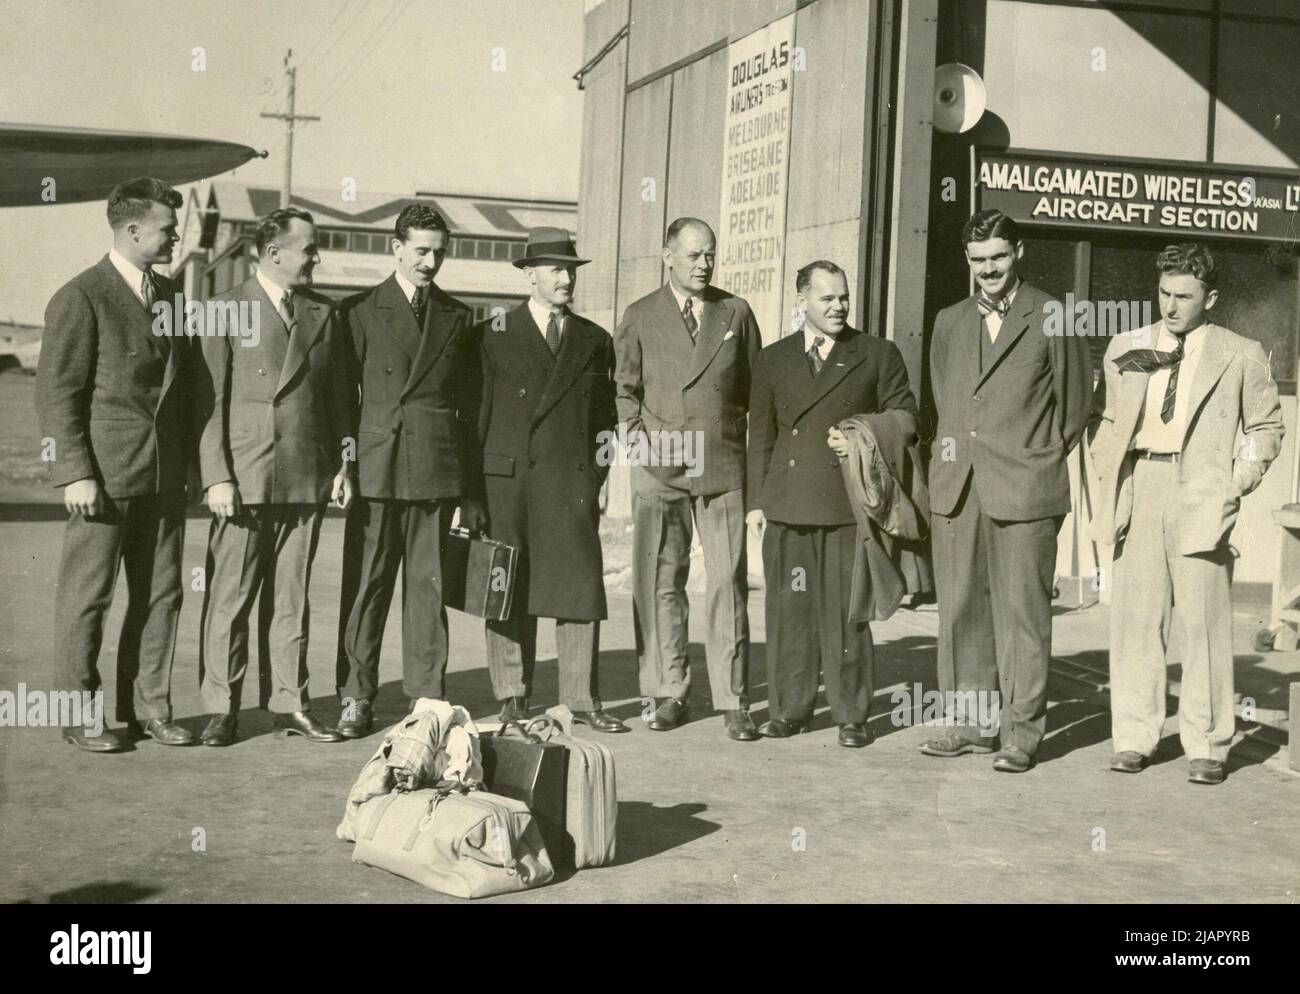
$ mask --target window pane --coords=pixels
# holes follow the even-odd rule
[[[508,260],[510,257],[510,247],[509,243],[497,240],[493,242],[493,258],[496,260]]]

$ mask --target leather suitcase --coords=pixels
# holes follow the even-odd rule
[[[444,605],[477,617],[492,620],[503,620],[509,616],[517,571],[517,550],[511,546],[480,536],[471,536],[466,529],[454,528],[447,534],[442,561],[442,590]]]
[[[482,791],[463,793],[434,789],[423,789],[406,793],[395,792],[365,801],[358,814],[358,836],[352,861],[390,871],[439,892],[462,898],[475,898],[519,891],[549,882],[555,873],[534,818],[523,803]]]
[[[534,815],[555,868],[574,869],[574,854],[572,842],[566,830],[569,752],[560,743],[544,743],[536,736],[530,735],[515,721],[489,734],[481,723],[479,740],[485,784],[494,793],[523,802]]]
[[[537,735],[546,742],[561,745],[569,751],[567,786],[564,851],[567,858],[571,853],[575,869],[613,864],[616,853],[617,793],[614,757],[610,749],[601,743],[573,736],[573,712],[561,705],[548,710],[544,716],[535,719],[526,726],[527,733]]]

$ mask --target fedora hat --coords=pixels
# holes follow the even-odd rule
[[[577,256],[573,240],[566,229],[546,226],[530,229],[523,257],[512,261],[516,269],[544,262],[557,262],[570,263],[580,266],[592,261]]]

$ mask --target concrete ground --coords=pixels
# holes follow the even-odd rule
[[[652,733],[640,719],[630,599],[614,591],[602,638],[601,672],[604,701],[633,726],[631,734],[601,738],[616,754],[619,794],[617,862],[505,900],[530,902],[1021,901],[1295,901],[1300,893],[1300,777],[1290,772],[1277,730],[1242,721],[1226,785],[1210,789],[1187,784],[1173,716],[1154,766],[1138,777],[1109,773],[1109,719],[1104,696],[1105,608],[1059,613],[1049,729],[1036,769],[1024,776],[997,775],[984,755],[941,761],[916,751],[927,730],[890,723],[893,689],[935,685],[934,610],[904,611],[874,628],[878,647],[875,743],[862,751],[842,749],[824,709],[810,733],[786,741],[730,742],[710,710],[700,644],[690,647],[699,681],[694,721],[674,733]],[[0,900],[199,902],[435,902],[452,900],[350,860],[351,846],[334,838],[346,791],[380,737],[325,747],[273,736],[265,712],[245,709],[233,748],[167,748],[150,741],[119,755],[86,755],[61,742],[54,729],[0,728]],[[0,689],[49,687],[54,567],[63,529],[60,507],[0,506]],[[312,694],[319,713],[333,720],[332,678],[342,521],[332,516],[325,524],[313,578]],[[1238,687],[1276,727],[1284,721],[1286,684],[1300,673],[1300,653],[1256,655],[1248,647],[1255,620],[1239,617]],[[494,713],[478,622],[452,613],[450,695],[478,717]],[[188,592],[182,617],[174,680],[175,715],[197,732],[204,722],[198,695],[197,633],[201,594]],[[400,627],[392,618],[386,638],[378,719],[393,722],[404,712],[399,656]],[[762,720],[766,699],[761,592],[751,595],[755,713]],[[552,636],[544,624],[535,703],[546,707],[557,693]],[[111,706],[120,601],[107,632],[102,668]],[[186,535],[186,569],[202,564],[206,523],[191,518]],[[204,831],[206,851],[195,851],[196,828]]]

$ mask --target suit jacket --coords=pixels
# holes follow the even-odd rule
[[[469,389],[474,377],[469,367],[477,361],[470,308],[434,286],[430,292],[422,329],[394,275],[344,303],[342,312],[360,382],[360,408],[357,455],[360,493],[365,498],[420,501],[461,496],[465,480],[474,476],[477,454]]]
[[[119,498],[184,491],[192,441],[187,413],[192,369],[190,340],[183,335],[183,307],[176,309],[177,284],[155,273],[158,292],[156,307],[169,309],[166,321],[157,327],[172,332],[171,336],[154,333],[158,314],[147,311],[106,255],[99,263],[76,276],[56,293],[47,307],[36,386],[36,405],[41,434],[54,442],[50,481],[61,487],[84,478],[95,478],[110,497]]]
[[[971,475],[984,513],[996,519],[1024,521],[1067,514],[1071,506],[1066,455],[1079,440],[1087,424],[1092,388],[1092,370],[1088,338],[1045,334],[1044,320],[1050,296],[1022,281],[1002,323],[996,343],[990,343],[973,296],[941,311],[936,319],[930,349],[930,369],[938,422],[928,471],[932,511],[946,515],[954,510]]]
[[[1181,457],[1177,465],[1177,493],[1161,496],[1179,504],[1179,551],[1186,555],[1210,551],[1227,542],[1239,512],[1241,497],[1255,489],[1279,451],[1284,431],[1277,388],[1261,344],[1213,324],[1208,325],[1193,380]],[[1109,545],[1121,539],[1131,519],[1133,500],[1131,450],[1144,405],[1149,373],[1117,370],[1116,359],[1131,348],[1150,348],[1159,325],[1116,336],[1108,346],[1103,364],[1104,378],[1096,390],[1094,430],[1091,444],[1096,487],[1091,528],[1096,539]]]
[[[688,477],[685,466],[647,466],[648,471],[668,485],[699,495],[712,495],[743,488],[745,476],[746,426],[752,371],[762,344],[759,328],[746,300],[710,286],[701,294],[701,318],[695,341],[691,339],[669,284],[629,305],[615,336],[618,416],[629,434],[636,430],[700,431],[703,442],[700,476]]]
[[[224,312],[215,333],[202,337],[199,401],[203,426],[199,449],[201,482],[205,490],[218,482],[236,482],[244,504],[279,503],[322,504],[328,502],[333,478],[344,468],[345,442],[350,446],[356,387],[350,383],[350,352],[333,301],[305,287],[294,292],[295,326],[291,336],[255,275],[212,299],[245,304],[247,316],[256,308],[259,335],[243,337],[229,327]]]
[[[525,302],[508,313],[504,327],[496,331],[490,321],[478,325],[481,379],[478,433],[482,443],[482,477],[491,537],[517,547],[522,555],[514,608],[539,616],[583,620],[604,619],[606,610],[600,537],[598,495],[615,450],[612,435],[616,422],[613,379],[614,355],[612,339],[604,329],[573,313],[567,315],[559,353],[553,357]]]
[[[839,526],[855,523],[838,457],[827,445],[828,430],[854,415],[898,409],[917,413],[901,354],[893,343],[847,326],[837,339],[819,373],[814,377],[803,349],[804,334],[793,334],[763,349],[756,364],[751,394],[748,463],[747,510],[762,509],[768,519],[792,525]]]

